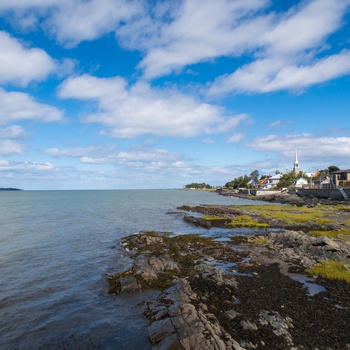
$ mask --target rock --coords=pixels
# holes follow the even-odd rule
[[[241,314],[232,309],[230,310],[229,310],[225,312],[225,317],[226,315],[227,319],[231,320],[239,316],[241,316]]]
[[[131,276],[126,276],[128,277],[120,278],[119,281],[119,294],[127,292],[131,292],[140,291],[140,287],[136,278]]]
[[[184,221],[191,224],[195,226],[203,227],[204,228],[208,228],[208,229],[212,227],[211,223],[209,220],[205,220],[199,217],[189,216],[191,215],[185,215],[184,217]]]
[[[300,259],[308,268],[313,260],[324,259],[330,259],[339,261],[350,260],[350,247],[341,241],[336,241],[324,236],[316,237],[311,236],[301,231],[293,231],[287,230],[284,232],[273,232],[269,234],[271,247],[284,254],[285,257]]]
[[[153,323],[149,328],[150,339],[154,345],[154,349],[163,349],[161,350],[176,349],[207,350],[224,350],[229,349],[242,350],[239,344],[227,333],[223,329],[214,315],[204,313],[202,308],[197,310],[192,302],[197,300],[197,295],[192,290],[186,279],[178,279],[174,285],[166,289],[158,298],[156,303],[150,304],[147,313]],[[157,320],[154,316],[159,314],[159,307],[163,308],[167,308],[167,313],[163,313],[164,318]]]
[[[262,325],[268,325],[272,327],[273,329],[273,333],[276,335],[285,339],[289,345],[293,345],[293,340],[291,335],[288,331],[288,329],[293,328],[294,328],[292,324],[292,319],[288,317],[284,318],[276,311],[273,311],[261,310],[259,320]]]
[[[256,324],[251,322],[252,321],[246,320],[244,320],[240,322],[241,325],[244,330],[258,330],[258,328]]]
[[[141,255],[135,260],[132,270],[134,275],[142,278],[143,280],[148,281],[157,280],[157,274],[165,270],[175,270],[179,269],[179,265],[172,260],[167,258],[157,258],[153,257],[149,258],[145,256]]]
[[[225,278],[225,274],[224,271],[218,268],[209,265],[205,263],[201,263],[201,264],[195,266],[196,271],[197,271],[201,278],[212,282],[218,285],[226,285],[237,288],[238,284],[237,283],[233,277],[229,279]]]

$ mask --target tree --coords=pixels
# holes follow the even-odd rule
[[[294,173],[286,173],[282,175],[281,179],[276,186],[279,189],[283,188],[288,187],[294,184],[295,178],[296,180]]]
[[[340,170],[337,166],[333,165],[331,166],[329,166],[328,169],[329,173]]]
[[[208,184],[204,183],[190,183],[192,184],[185,185],[185,188],[191,189],[189,188],[200,189],[210,189],[213,187]]]
[[[253,180],[257,183],[259,180],[259,172],[258,170],[254,170],[250,175],[250,179]]]
[[[246,188],[248,183],[250,179],[247,175],[246,175],[235,178],[231,181],[226,183],[225,186],[227,188],[231,189]]]

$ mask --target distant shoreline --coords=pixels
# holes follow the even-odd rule
[[[0,188],[0,191],[23,191],[21,189],[15,188]]]

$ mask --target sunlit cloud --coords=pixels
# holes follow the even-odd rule
[[[55,107],[37,102],[33,97],[26,93],[18,92],[8,92],[0,88],[0,124],[5,124],[20,121],[31,121],[48,122],[63,121],[63,112]]]
[[[56,70],[57,66],[55,62],[44,50],[37,48],[29,48],[25,46],[16,39],[12,37],[6,32],[0,31],[0,48],[1,46],[0,55],[0,83],[10,83],[21,86],[25,86],[32,81],[40,81],[45,79],[48,75]]]
[[[92,100],[98,102],[98,112],[82,116],[82,120],[89,123],[99,123],[108,127],[103,131],[112,137],[127,138],[136,137],[142,135],[154,135],[176,137],[191,137],[203,134],[228,132],[236,127],[247,118],[247,115],[240,115],[226,116],[221,108],[210,104],[201,102],[174,89],[152,89],[150,85],[143,82],[139,82],[129,87],[125,80],[119,77],[111,78],[99,78],[87,75],[67,79],[59,88],[59,97],[64,98],[73,98],[87,101]]]
[[[297,148],[300,159],[301,158],[306,162],[315,162],[315,161],[327,163],[332,162],[339,162],[342,166],[349,167],[350,165],[350,137],[328,137],[309,134],[296,134],[294,135],[271,135],[263,137],[257,137],[249,144],[253,149],[259,152],[268,152],[280,154],[284,156],[291,157]]]

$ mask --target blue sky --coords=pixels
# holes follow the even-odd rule
[[[335,165],[342,169],[350,169],[350,0],[344,0],[249,0],[5,0],[0,1],[0,187],[17,187],[25,189],[94,189],[177,188],[193,182],[204,182],[214,185],[222,185],[236,177],[257,170],[263,175],[292,168],[296,147],[301,169],[307,172]]]

